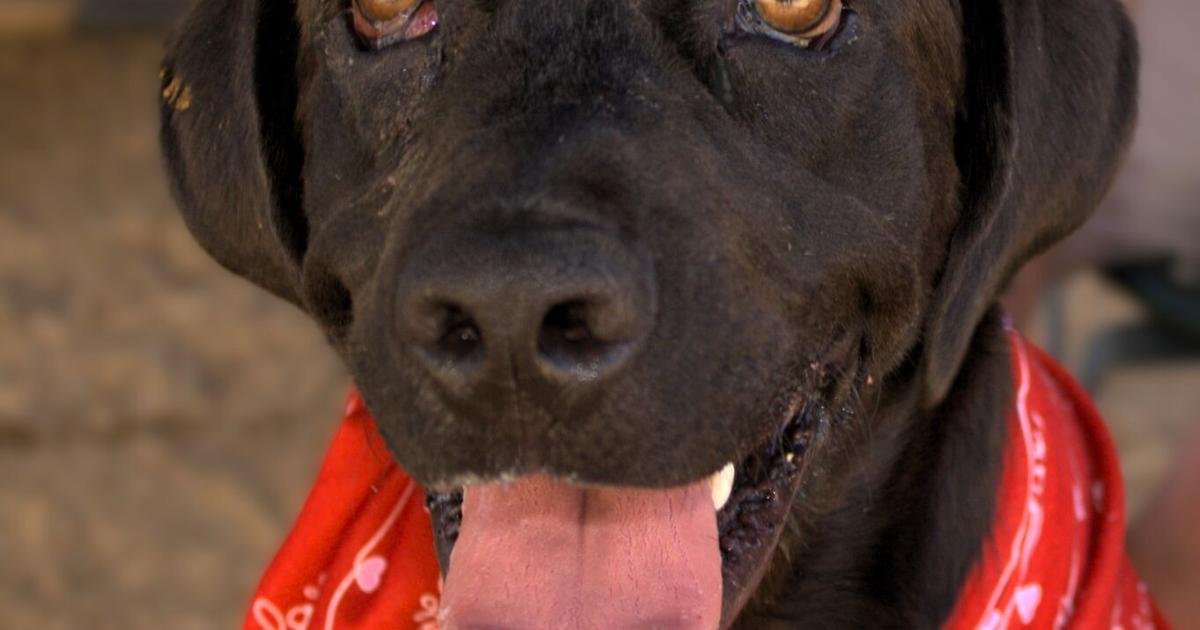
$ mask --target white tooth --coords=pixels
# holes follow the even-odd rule
[[[735,469],[733,463],[728,463],[719,471],[713,474],[709,479],[714,508],[717,512],[724,507],[730,497],[735,478]]]
[[[794,454],[789,452],[785,455],[786,461],[790,463],[794,461]]]

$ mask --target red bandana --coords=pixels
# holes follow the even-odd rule
[[[971,575],[945,628],[988,630],[1004,628],[1125,628],[1135,630],[1167,627],[1132,570],[1124,549],[1123,489],[1114,450],[1100,417],[1080,387],[1048,355],[1011,333],[1017,401],[1009,420],[1009,440],[998,498],[996,522],[982,559]],[[345,417],[294,528],[263,577],[244,625],[247,630],[413,629],[436,630],[440,579],[423,492],[391,459],[360,397],[350,394]]]

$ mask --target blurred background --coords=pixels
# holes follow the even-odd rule
[[[182,0],[0,0],[0,628],[213,628],[238,626],[252,588],[297,511],[337,421],[348,378],[314,325],[296,310],[218,268],[190,239],[168,195],[158,151],[158,63],[163,35],[186,3]],[[1028,334],[1058,355],[1092,390],[1114,432],[1127,482],[1134,558],[1179,628],[1200,627],[1200,568],[1200,415],[1200,120],[1200,48],[1191,29],[1200,22],[1200,4],[1192,0],[1143,0],[1133,7],[1144,47],[1143,118],[1126,168],[1100,214],[1083,232],[1030,266],[1014,284],[1008,307]]]

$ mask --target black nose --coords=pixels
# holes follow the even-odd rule
[[[445,391],[467,403],[498,389],[519,389],[521,396],[551,405],[600,388],[606,379],[619,372],[648,336],[655,315],[655,293],[650,269],[626,248],[607,237],[586,232],[553,230],[515,236],[461,235],[419,250],[401,272],[397,307],[401,341]]]

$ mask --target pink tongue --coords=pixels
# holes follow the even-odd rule
[[[544,476],[529,476],[516,482],[468,486],[463,503],[463,520],[443,592],[443,629],[496,628],[582,629],[665,628],[712,630],[719,622],[722,598],[721,567],[715,515],[707,481],[668,490],[581,488]]]

